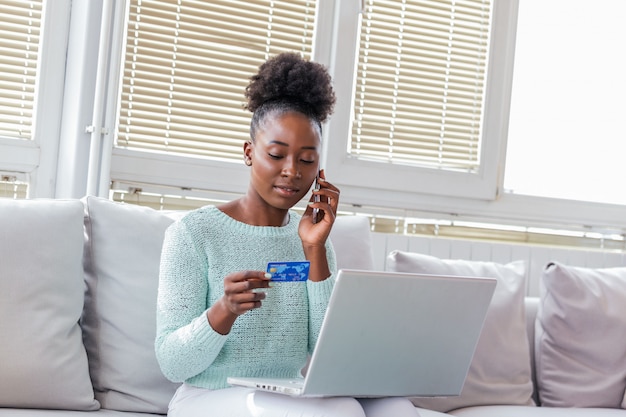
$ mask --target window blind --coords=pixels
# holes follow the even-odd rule
[[[222,160],[241,160],[242,145],[249,137],[250,112],[243,109],[245,102],[244,91],[250,77],[266,59],[284,51],[300,52],[305,58],[310,59],[315,21],[315,1],[298,0],[280,1],[223,1],[175,0],[159,1],[131,0],[128,24],[117,139],[117,147],[206,157]]]
[[[0,175],[0,198],[23,199],[27,198],[28,190],[28,183],[18,180],[16,176],[8,175]]]
[[[32,140],[32,123],[39,44],[40,29],[42,9],[42,0],[25,1],[21,0],[3,0],[0,4],[0,136],[8,138]]]
[[[480,164],[480,140],[491,14],[491,0],[442,0],[438,1],[396,0],[366,0],[362,16],[354,106],[349,152],[356,158],[464,172],[475,172]]]

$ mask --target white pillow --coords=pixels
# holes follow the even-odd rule
[[[61,409],[89,411],[98,409],[89,375],[87,358],[79,325],[84,299],[84,284],[82,271],[83,239],[83,205],[77,200],[0,200],[0,407]]]
[[[540,304],[536,324],[536,367],[540,401],[543,406],[624,408],[624,394],[626,387],[626,267],[599,269],[566,266],[559,263],[551,263],[544,269],[541,283]]]
[[[354,269],[373,270],[373,260],[371,240],[371,233],[369,219],[364,216],[360,216],[346,215],[337,217],[331,231],[330,238],[336,254],[337,265],[337,269]]]
[[[162,375],[155,356],[154,343],[156,332],[156,303],[161,249],[165,230],[173,221],[172,217],[151,208],[113,202],[102,198],[88,197],[84,199],[86,207],[85,222],[87,237],[84,266],[86,275],[87,289],[85,312],[83,327],[85,334],[85,345],[90,358],[90,366],[96,397],[104,408],[114,410],[166,414],[168,403],[177,387]]]
[[[435,398],[412,398],[413,403],[419,407],[445,412],[463,407],[504,404],[509,405],[533,405],[530,360],[530,350],[528,344],[524,306],[525,290],[525,262],[519,261],[503,264],[476,261],[440,259],[432,256],[393,250],[388,256],[387,267],[390,271],[425,273],[444,275],[493,277],[497,279],[497,285],[488,311],[480,338],[461,395],[457,397]]]

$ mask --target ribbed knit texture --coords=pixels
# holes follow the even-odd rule
[[[300,215],[290,211],[290,223],[282,227],[253,226],[234,220],[212,205],[191,212],[182,219],[171,225],[166,232],[161,260],[157,312],[157,334],[155,344],[157,359],[164,375],[171,380],[211,389],[225,388],[227,376],[286,377],[290,378],[298,376],[315,344],[335,280],[336,262],[331,243],[327,242],[327,255],[333,276],[324,281],[273,283],[273,287],[265,290],[267,296],[261,307],[239,316],[229,334],[222,335],[214,331],[209,324],[206,315],[207,309],[223,296],[223,279],[230,272],[246,270],[265,270],[269,261],[301,261],[305,259],[298,231]]]

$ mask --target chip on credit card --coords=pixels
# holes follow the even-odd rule
[[[289,282],[306,281],[309,275],[310,263],[309,261],[295,261],[291,262],[269,262],[267,266],[267,272],[272,275],[271,281],[280,282]]]

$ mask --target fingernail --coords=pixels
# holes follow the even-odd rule
[[[271,279],[272,278],[272,274],[270,273],[266,273],[264,274],[265,278]]]
[[[316,203],[314,202],[308,202],[307,204],[310,206],[314,205]]]

